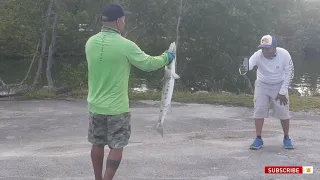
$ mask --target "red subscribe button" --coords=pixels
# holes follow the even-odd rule
[[[313,174],[313,167],[311,166],[265,166],[265,173],[268,174]]]

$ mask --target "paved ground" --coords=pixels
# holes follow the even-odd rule
[[[265,143],[265,147],[257,152],[247,149],[254,138],[254,127],[251,118],[252,110],[245,108],[190,104],[175,104],[166,121],[166,138],[162,139],[153,129],[158,116],[158,105],[151,101],[132,104],[132,117],[133,129],[132,136],[129,146],[125,149],[124,158],[115,180],[254,180],[258,179],[262,180],[293,179],[301,180],[306,179],[314,180],[319,179],[320,155],[319,151],[320,145],[319,136],[320,116],[301,113],[296,113],[292,122],[291,130],[296,150],[283,150],[282,145],[282,131],[279,121],[272,118],[268,119],[265,123],[263,135]],[[86,140],[88,121],[85,101],[0,101],[0,179],[21,180],[93,180],[93,173],[89,156],[90,146]],[[264,175],[264,165],[305,165],[314,166],[314,175]]]

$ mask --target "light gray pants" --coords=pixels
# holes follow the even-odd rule
[[[276,98],[281,88],[282,84],[282,82],[278,84],[267,84],[262,82],[258,80],[255,81],[254,102],[254,118],[257,119],[267,118],[269,117],[269,113],[270,105],[272,105],[273,114],[272,115],[276,118],[283,120],[289,119],[291,118],[289,108],[289,96],[287,93],[286,96],[288,100],[288,104],[286,105],[280,105],[280,100],[275,101]]]

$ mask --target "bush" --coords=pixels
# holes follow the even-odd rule
[[[62,65],[61,80],[61,84],[62,86],[73,87],[78,87],[76,88],[87,86],[88,79],[87,64],[86,62],[81,62],[81,63],[76,66],[77,67],[72,67],[72,65],[67,63],[63,63]]]

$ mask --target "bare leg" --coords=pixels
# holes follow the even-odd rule
[[[285,120],[281,120],[281,124],[283,129],[285,139],[287,137],[288,139],[289,135],[289,119]]]
[[[281,124],[283,129],[284,134],[283,145],[284,143],[284,148],[287,149],[294,149],[293,145],[292,144],[291,139],[289,137],[289,119],[285,120],[281,120]]]
[[[258,138],[259,136],[261,138],[263,123],[264,125],[264,119],[255,119],[256,134]]]
[[[94,170],[95,178],[95,180],[103,180],[102,175],[103,162],[104,156],[104,146],[99,146],[93,145],[91,151],[91,157]]]
[[[262,119],[255,119],[256,135],[256,137],[254,141],[250,146],[250,149],[259,149],[263,146],[263,142],[261,137],[262,129],[264,121],[264,118],[260,118]]]
[[[106,165],[106,169],[104,177],[104,180],[112,180],[119,166],[122,159],[122,156],[123,148],[119,149],[110,149],[110,151],[107,160]]]

